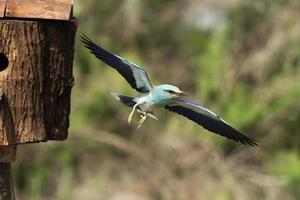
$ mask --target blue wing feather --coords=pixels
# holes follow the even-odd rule
[[[216,114],[211,111],[200,104],[183,99],[178,98],[174,100],[175,102],[180,104],[171,105],[167,105],[165,108],[170,111],[174,112],[183,116],[193,121],[202,126],[206,129],[210,131],[225,137],[229,139],[231,139],[237,142],[240,142],[246,145],[247,144],[253,146],[258,146],[258,145],[257,141],[249,137],[244,135],[235,129],[222,119]]]
[[[102,48],[90,40],[85,34],[81,35],[81,40],[84,44],[85,47],[89,49],[92,54],[93,54],[99,59],[108,65],[112,67],[118,71],[127,81],[131,86],[133,88],[142,93],[148,93],[152,87],[152,86],[147,74],[144,69],[133,63],[121,57],[111,53]]]

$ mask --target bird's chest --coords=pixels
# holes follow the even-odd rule
[[[164,106],[168,104],[169,102],[169,100],[161,98],[158,97],[150,94],[149,95],[142,97],[140,97],[138,101],[139,107],[141,109],[144,111],[150,112],[154,112],[153,111],[155,108]]]
[[[164,98],[164,96],[156,95],[151,95],[149,99],[151,105],[155,107],[162,107],[170,103],[170,99]]]
[[[152,112],[153,110],[153,104],[148,96],[143,97],[139,98],[138,102],[139,106],[140,109],[147,112]]]
[[[139,108],[144,111],[149,112],[153,112],[155,108],[162,106],[161,103],[163,102],[159,101],[155,100],[157,99],[151,98],[153,97],[149,95],[149,96],[142,97],[138,100]]]

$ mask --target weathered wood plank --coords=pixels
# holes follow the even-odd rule
[[[6,8],[5,17],[22,18],[48,19],[61,20],[70,20],[72,17],[72,9],[73,1],[71,0],[8,0],[7,3]]]
[[[0,146],[37,142],[49,140],[64,140],[67,136],[69,124],[70,102],[71,89],[73,85],[73,79],[72,70],[74,51],[74,39],[77,26],[75,21],[54,21],[50,20],[36,21],[6,20],[0,20],[0,51],[6,55],[9,61],[9,65],[5,70],[0,72],[0,87],[3,91],[3,95],[0,104]]]
[[[5,9],[7,0],[0,0],[0,18],[3,17],[4,17]]]

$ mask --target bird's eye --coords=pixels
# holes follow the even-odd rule
[[[171,94],[174,94],[177,93],[171,90],[164,90],[167,92]]]

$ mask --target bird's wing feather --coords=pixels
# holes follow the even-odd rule
[[[181,115],[193,121],[202,126],[206,129],[210,131],[225,137],[229,139],[231,139],[237,142],[240,142],[246,145],[247,144],[253,146],[258,146],[258,142],[253,139],[244,135],[235,129],[222,119],[216,114],[203,106],[203,105],[183,99],[177,99],[175,100],[175,104],[173,104],[165,106],[166,109]]]
[[[133,107],[137,102],[135,97],[124,95],[116,93],[111,93],[111,95],[122,103],[130,107]]]
[[[131,86],[139,92],[144,93],[148,93],[152,87],[152,85],[145,70],[141,67],[117,55],[111,53],[102,48],[90,40],[85,34],[81,35],[81,41],[83,42],[85,47],[89,49],[92,54],[93,54],[99,59],[110,66],[117,70],[127,81]]]

